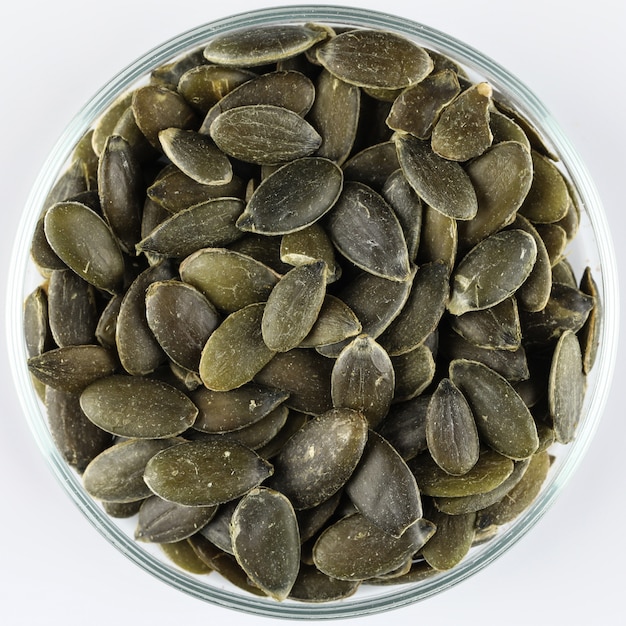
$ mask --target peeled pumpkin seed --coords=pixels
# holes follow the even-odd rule
[[[565,249],[568,243],[566,231],[562,227],[555,223],[550,223],[546,224],[536,224],[536,229],[545,245],[549,258],[551,266],[555,265],[563,259],[565,255]]]
[[[198,409],[183,393],[163,382],[142,377],[116,375],[100,379],[91,384],[81,393],[80,404],[87,417],[95,424],[104,430],[121,437],[152,439],[168,438],[180,434],[192,425],[198,413]]]
[[[517,229],[497,233],[488,237],[474,247],[459,263],[452,276],[452,287],[448,310],[454,315],[459,315],[469,311],[487,308],[499,303],[513,294],[528,277],[535,263],[537,252],[537,248],[534,238],[527,233]]]
[[[560,283],[575,289],[578,287],[577,281],[572,266],[567,259],[563,259],[552,267],[552,283]]]
[[[243,237],[228,245],[229,250],[243,254],[253,258],[269,268],[278,274],[284,274],[293,266],[281,260],[280,255],[280,250],[282,239],[280,236],[270,236],[245,233]]]
[[[191,573],[200,575],[211,573],[212,569],[197,556],[192,547],[185,539],[177,542],[165,543],[160,544],[161,549],[171,561],[183,569]]]
[[[345,163],[343,167],[345,179],[351,181],[360,182],[369,186],[376,190],[382,189],[383,186],[388,177],[400,167],[394,143],[391,141],[384,141],[367,147],[355,154]]]
[[[580,284],[580,288],[582,292],[594,298],[594,307],[590,312],[587,320],[579,333],[579,337],[583,354],[583,369],[586,375],[591,371],[595,362],[600,342],[601,325],[602,315],[602,305],[598,288],[590,268],[586,267],[583,273]]]
[[[296,515],[290,502],[282,493],[266,488],[258,488],[252,490],[243,497],[234,511],[231,521],[231,534],[234,554],[238,562],[253,582],[267,594],[277,600],[284,600],[290,593],[298,574],[300,562],[300,540]]]
[[[406,559],[422,547],[434,533],[434,525],[425,519],[418,520],[398,538],[384,532],[363,516],[357,513],[342,519],[330,526],[320,535],[313,548],[314,563],[319,570],[334,578],[355,581],[364,580],[385,574],[396,569],[405,563]]]
[[[241,230],[270,235],[281,235],[294,232],[310,226],[331,209],[339,197],[343,183],[343,175],[341,169],[330,160],[317,157],[306,157],[301,159],[297,159],[283,166],[263,181],[255,190],[237,224]]]
[[[328,576],[319,570],[313,565],[301,564],[298,575],[289,595],[290,599],[302,602],[315,603],[319,603],[340,600],[349,597],[355,593],[359,585],[359,581],[342,581]]]
[[[401,536],[406,529],[422,517],[422,505],[418,486],[413,475],[402,458],[394,448],[378,434],[370,432],[361,460],[346,485],[345,492],[361,514],[380,528],[395,537]]]
[[[320,311],[310,331],[299,344],[301,348],[323,346],[346,340],[359,334],[362,330],[362,326],[353,311],[337,297],[327,294],[324,298]]]
[[[473,542],[475,531],[476,513],[451,516],[435,510],[429,517],[437,529],[433,536],[425,545],[422,550],[422,555],[428,564],[436,570],[449,570],[459,563],[467,554]]]
[[[295,56],[326,38],[328,33],[323,29],[314,27],[310,25],[276,25],[255,27],[215,37],[204,49],[204,57],[211,62],[229,66],[259,66]]]
[[[39,286],[34,289],[26,298],[24,302],[23,312],[24,318],[24,334],[28,357],[38,356],[51,347],[51,337],[48,316],[48,305],[47,294],[43,287]]]
[[[272,474],[272,466],[246,447],[238,443],[210,440],[185,442],[157,453],[148,461],[144,473],[144,479],[150,490],[165,500],[188,506],[210,506],[229,501],[242,495],[257,486]]]
[[[111,517],[119,519],[127,519],[137,514],[144,500],[138,500],[136,501],[123,503],[103,501],[101,504],[104,511]]]
[[[203,507],[199,506],[190,507],[166,501],[156,496],[151,496],[144,501],[138,513],[137,525],[134,535],[137,540],[156,543],[173,543],[187,538],[199,531],[213,516],[217,510],[216,506]]]
[[[390,33],[372,30],[360,29],[342,33],[329,39],[317,48],[317,60],[331,73],[346,82],[362,87],[389,89],[400,89],[420,82],[432,71],[433,63],[426,51],[403,37]],[[380,51],[376,57],[371,55],[372,50]]]
[[[131,104],[133,93],[129,92],[118,96],[97,121],[94,127],[93,133],[91,136],[93,152],[99,157],[103,150],[108,137],[114,134],[113,131],[120,117],[128,108]]]
[[[189,69],[205,63],[202,48],[194,48],[175,59],[165,63],[153,69],[150,73],[150,84],[156,85],[171,86],[175,87],[178,83],[182,75]]]
[[[115,339],[117,319],[121,305],[122,299],[122,295],[116,295],[111,298],[104,308],[97,323],[95,331],[95,338],[104,348],[116,349],[116,344]]]
[[[218,505],[217,509],[211,520],[198,531],[198,534],[210,541],[214,546],[227,553],[232,554],[233,550],[230,531],[230,522],[235,509],[241,498],[237,498],[228,502]]]
[[[422,264],[439,261],[445,263],[451,272],[456,263],[458,244],[458,221],[424,204],[423,209],[422,224],[417,258],[417,262]]]
[[[116,239],[107,224],[98,215],[83,204],[76,202],[63,202],[53,205],[47,212],[44,219],[44,229],[47,240],[54,251],[63,262],[86,281],[98,288],[111,293],[116,293],[121,287],[124,276],[124,260]]]
[[[296,510],[311,508],[320,504],[329,498],[344,486],[354,471],[363,453],[367,437],[367,422],[362,414],[349,408],[336,408],[322,414],[309,421],[288,440],[273,461],[274,467],[274,474],[268,485],[287,496]]]
[[[481,363],[464,360],[455,360],[450,365],[450,378],[467,399],[472,410],[482,440],[502,455],[518,460],[529,457],[537,450],[539,443],[535,423],[526,405],[505,378]]]
[[[489,125],[493,135],[493,144],[497,144],[502,142],[511,141],[517,142],[523,145],[530,154],[531,146],[527,136],[517,123],[494,107],[489,110]]]
[[[315,129],[296,113],[282,107],[258,104],[238,107],[221,113],[212,123],[209,130],[211,136],[219,148],[227,154],[244,162],[266,165],[281,164],[314,153],[321,144],[321,138]]]
[[[393,402],[400,402],[414,398],[422,393],[431,383],[435,375],[436,367],[432,351],[426,345],[422,344],[412,350],[403,354],[390,357],[395,376],[394,387],[394,397]]]
[[[323,502],[316,506],[311,508],[297,511],[296,515],[298,522],[300,534],[300,539],[303,544],[313,537],[324,527],[326,523],[337,510],[343,495],[343,490],[341,489],[332,496]]]

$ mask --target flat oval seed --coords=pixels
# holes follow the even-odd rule
[[[48,306],[46,290],[41,286],[37,286],[25,299],[23,308],[24,322],[24,333],[27,352],[29,357],[38,356],[51,347],[52,338],[50,332],[48,317]]]
[[[309,333],[300,343],[300,347],[314,347],[327,345],[346,340],[359,334],[362,328],[358,319],[352,310],[339,299],[334,296],[327,294],[324,298],[319,314]]]
[[[317,603],[340,600],[349,597],[355,593],[359,585],[359,581],[341,581],[326,575],[320,571],[313,565],[309,565],[302,563],[296,580],[288,598],[302,602]]]
[[[313,559],[316,567],[331,577],[343,580],[364,580],[385,574],[396,569],[405,563],[406,559],[422,547],[435,531],[434,525],[426,520],[419,520],[400,537],[396,538],[384,532],[363,516],[357,513],[342,519],[326,529],[320,536],[313,547]]]
[[[395,375],[394,402],[401,402],[414,398],[423,392],[433,380],[436,370],[436,366],[432,351],[424,343],[414,349],[401,355],[390,357]]]
[[[332,208],[339,197],[343,184],[343,174],[340,168],[330,160],[317,157],[308,157],[293,161],[283,166],[263,181],[255,190],[237,224],[241,230],[269,235],[282,235],[303,229],[315,222]]]
[[[388,411],[393,398],[395,377],[391,361],[384,349],[369,336],[361,335],[352,341],[342,350],[333,367],[331,381],[331,391],[334,407],[346,407],[363,412],[372,428],[376,427]]]
[[[198,289],[218,310],[228,313],[234,312],[250,304],[266,301],[272,289],[279,279],[278,274],[262,263],[247,255],[221,248],[208,248],[199,250],[185,259],[181,264],[179,269],[182,280]]]
[[[146,318],[148,325],[162,348],[172,361],[184,368],[194,372],[198,371],[201,352],[209,337],[222,320],[213,306],[199,291],[187,284],[172,280],[152,283],[146,291]]]
[[[399,222],[393,211],[383,198],[366,185],[350,181],[345,183],[339,199],[328,216],[328,228],[330,236],[338,250],[349,260],[362,269],[378,276],[392,280],[405,281],[410,275],[410,269],[406,242]]]
[[[109,227],[98,215],[83,204],[76,202],[65,202],[54,205],[47,211],[44,221],[45,236],[53,250],[64,263],[90,284],[107,292],[114,293],[120,289],[124,278],[124,260],[117,241]]]
[[[178,128],[169,128],[159,132],[158,137],[162,148],[166,155],[178,168],[195,181],[207,185],[217,185],[230,183],[233,176],[232,166],[227,156],[217,148],[208,136],[189,130],[185,130]]]
[[[229,315],[208,339],[202,351],[199,368],[200,377],[205,386],[214,391],[229,391],[249,382],[272,358],[276,352],[267,347],[263,340],[261,325],[266,303],[255,303],[247,306]]]
[[[331,38],[317,48],[317,60],[331,73],[346,82],[362,87],[389,89],[400,89],[420,82],[432,71],[434,64],[426,51],[412,42],[394,33],[361,29],[346,32]],[[376,55],[372,54],[373,49],[377,51]]]
[[[458,221],[426,205],[423,205],[422,223],[419,246],[417,256],[417,262],[423,264],[439,261],[445,263],[451,272],[457,262],[458,236]]]
[[[594,307],[590,312],[586,322],[579,334],[580,341],[583,352],[583,369],[586,375],[591,371],[595,362],[600,342],[600,334],[602,326],[602,304],[599,291],[598,286],[594,279],[591,269],[587,266],[583,273],[580,284],[580,288],[582,292],[594,298]]]
[[[493,107],[489,112],[489,122],[491,130],[493,134],[493,144],[509,141],[514,141],[522,144],[530,154],[531,149],[531,145],[526,135],[520,126],[516,122]]]
[[[251,491],[243,497],[234,512],[231,522],[231,535],[234,554],[238,562],[254,584],[263,590],[266,594],[279,601],[284,600],[289,594],[296,580],[300,564],[300,539],[296,515],[290,502],[282,493],[266,488],[258,488]]]
[[[566,330],[560,337],[555,349],[550,370],[548,393],[550,412],[557,441],[564,444],[569,443],[574,439],[582,411],[586,386],[586,377],[583,370],[582,357],[580,345],[578,338],[572,331]]]
[[[377,526],[395,537],[401,536],[406,529],[422,517],[422,505],[419,491],[415,478],[398,452],[386,441],[374,432],[370,432],[362,458],[346,486],[345,491],[361,514]]]
[[[426,415],[430,396],[422,395],[405,402],[394,403],[389,412],[377,429],[378,433],[389,442],[405,461],[409,460],[427,449],[425,429],[426,425]]]
[[[459,220],[470,220],[476,215],[478,208],[476,194],[473,186],[467,174],[458,163],[444,159],[433,152],[428,143],[408,135],[399,135],[396,139],[396,144],[399,162],[408,181],[422,199],[431,207],[449,217]]]
[[[210,134],[217,146],[227,154],[242,161],[264,165],[273,165],[280,164],[315,153],[321,143],[321,138],[312,126],[296,113],[284,108],[271,105],[248,105],[229,110],[219,115],[210,126]]]
[[[480,242],[460,261],[452,277],[452,287],[448,310],[455,316],[474,310],[488,308],[510,297],[524,282],[532,270],[537,256],[537,248],[534,238],[527,233],[517,229],[497,233]]]
[[[325,501],[343,487],[355,469],[363,452],[367,438],[367,422],[362,414],[351,409],[341,408],[328,411],[309,421],[288,440],[274,460],[275,473],[270,482],[270,486],[286,495],[297,510],[311,508]]]
[[[203,507],[199,506],[190,507],[166,501],[156,496],[151,496],[144,501],[138,513],[137,525],[134,536],[137,540],[156,543],[169,543],[181,541],[195,534],[209,522],[217,510],[216,506]]]
[[[474,415],[479,432],[483,441],[501,454],[516,460],[527,458],[537,450],[539,443],[534,419],[521,398],[509,383],[497,373],[481,363],[464,360],[454,360],[450,365],[450,378],[467,399]]]
[[[199,411],[187,396],[173,387],[160,381],[141,377],[116,375],[98,380],[87,387],[81,394],[80,404],[82,409],[90,420],[105,431],[123,437],[149,439],[169,438],[184,432],[192,425]]]
[[[440,571],[452,569],[466,556],[474,540],[476,515],[475,513],[451,516],[434,510],[428,518],[435,524],[437,530],[431,539],[426,544],[422,550],[422,555],[431,567]]]
[[[285,352],[298,346],[310,332],[318,316],[323,303],[326,290],[326,265],[322,260],[313,263],[297,267],[291,270],[281,278],[270,294],[263,314],[262,325],[263,340],[272,351]]]
[[[184,570],[196,575],[211,573],[212,568],[202,561],[196,554],[188,540],[182,540],[177,542],[167,543],[160,544],[161,549],[170,560],[179,567]]]
[[[204,55],[207,60],[221,65],[232,66],[252,66],[263,65],[296,56],[327,37],[327,31],[304,25],[276,25],[270,26],[255,27],[218,36],[211,40],[204,49]]]
[[[148,461],[144,474],[144,480],[152,492],[166,500],[189,506],[209,506],[233,500],[257,486],[272,474],[272,466],[246,447],[238,443],[210,440],[186,442],[158,453]]]
[[[379,143],[366,147],[349,159],[343,166],[345,179],[365,184],[376,190],[381,189],[389,176],[400,167],[394,141],[384,141]]]
[[[101,453],[89,463],[83,475],[83,484],[87,492],[93,497],[103,501],[122,503],[134,502],[149,497],[152,493],[143,479],[143,473],[147,463],[154,455],[168,447],[180,444],[183,440],[177,439],[134,439],[115,444]]]
[[[491,104],[492,88],[486,83],[482,82],[468,88],[444,108],[432,132],[431,143],[433,151],[440,156],[447,159],[457,161],[467,161],[480,155],[491,146],[493,137],[489,124],[489,111]]]
[[[161,223],[137,244],[137,251],[142,252],[150,252],[169,257],[178,258],[184,258],[201,249],[226,246],[243,236],[241,231],[235,226],[244,209],[244,202],[237,198],[216,198],[195,205],[176,213]]]
[[[91,137],[92,141],[92,148],[95,154],[99,157],[103,150],[106,141],[109,136],[113,134],[113,131],[119,119],[132,103],[133,91],[119,95],[114,101],[104,112],[95,124],[93,133]]]

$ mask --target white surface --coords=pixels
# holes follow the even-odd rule
[[[128,625],[213,624],[266,624],[270,621],[209,606],[152,579],[112,547],[88,524],[56,482],[33,441],[20,410],[3,347],[0,365],[3,377],[0,458],[2,550],[0,560],[0,623],[8,626],[50,624]],[[623,610],[626,503],[622,470],[626,437],[622,380],[626,374],[623,358],[617,365],[616,379],[603,421],[583,463],[554,506],[520,543],[488,568],[444,594],[408,608],[358,621],[369,626],[390,622],[449,625],[599,624],[604,626],[626,624]],[[0,145],[3,224],[0,232],[5,268],[22,207],[39,168],[69,120],[100,86],[131,61],[159,43],[197,25],[230,14],[287,2],[244,2],[115,0],[99,3],[59,0],[45,3],[13,2],[3,9],[1,118],[4,124]],[[534,90],[552,112],[585,160],[603,199],[614,236],[622,275],[626,270],[626,252],[623,245],[626,126],[624,122],[625,83],[623,79],[625,4],[618,0],[573,3],[559,0],[527,0],[514,5],[494,0],[378,1],[334,3],[382,10],[425,23],[469,43],[501,63]],[[6,270],[0,275],[2,299],[6,290]],[[1,345],[6,345],[3,307]]]

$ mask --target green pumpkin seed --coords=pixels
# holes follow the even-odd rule
[[[296,510],[314,507],[325,501],[343,487],[354,471],[363,452],[367,438],[367,422],[361,413],[345,408],[333,409],[316,417],[308,422],[288,440],[274,460],[275,472],[268,486],[279,491],[289,498]]]
[[[120,95],[111,103],[96,123],[91,137],[92,141],[92,148],[95,154],[99,157],[103,150],[108,137],[114,134],[114,129],[123,113],[128,109],[132,102],[133,92],[131,91]]]
[[[270,268],[277,274],[284,274],[290,270],[292,265],[282,261],[280,257],[280,250],[282,239],[280,236],[270,236],[251,234],[244,234],[243,237],[232,243],[227,247],[233,252],[237,252],[249,256]]]
[[[468,164],[466,171],[476,192],[478,209],[473,219],[459,224],[459,238],[463,248],[467,249],[476,245],[482,240],[512,221],[529,192],[533,178],[533,164],[528,150],[521,144],[515,141],[507,141],[495,145],[480,156]]]
[[[530,154],[531,150],[531,145],[525,133],[519,125],[513,120],[495,108],[490,108],[489,115],[489,123],[493,136],[493,144],[511,141],[517,142],[523,145]]]
[[[382,586],[421,582],[433,576],[438,572],[422,559],[418,561],[413,561],[408,572],[399,576],[390,578],[382,576],[373,578],[366,581],[363,584]]]
[[[107,224],[95,213],[83,204],[76,202],[65,202],[56,204],[47,211],[44,221],[45,235],[51,247],[62,261],[86,281],[98,288],[111,293],[116,293],[121,287],[124,276],[124,260],[116,239]]]
[[[594,307],[590,312],[586,322],[579,334],[580,341],[583,352],[583,367],[585,374],[588,374],[592,369],[596,359],[600,342],[600,337],[602,325],[602,305],[599,290],[590,268],[586,266],[581,279],[580,288],[582,292],[594,298]]]
[[[541,238],[544,243],[552,267],[561,261],[565,255],[565,250],[568,242],[567,233],[562,227],[555,223],[537,224],[536,229]]]
[[[552,269],[552,283],[560,283],[568,286],[574,289],[578,288],[577,280],[571,265],[567,259],[561,259]]]
[[[360,335],[344,348],[333,366],[331,381],[331,391],[334,407],[345,407],[360,411],[364,414],[373,429],[388,412],[393,397],[394,387],[394,372],[390,358],[383,348],[373,339],[366,335]]]
[[[551,160],[535,151],[532,151],[533,173],[532,185],[524,202],[520,209],[521,214],[534,223],[549,223],[556,222],[564,218],[568,211],[570,199],[566,185],[562,175]]]
[[[432,73],[419,83],[403,91],[394,101],[387,122],[388,126],[394,130],[408,133],[424,140],[429,138],[442,110],[460,93],[460,87],[456,73],[448,68],[440,72]]]
[[[255,375],[254,379],[257,383],[286,391],[290,394],[285,403],[290,409],[313,415],[318,415],[332,408],[331,391],[331,374],[333,362],[310,349],[295,349],[282,353],[277,353],[268,364]]]
[[[52,347],[52,340],[48,318],[48,301],[46,291],[40,286],[34,289],[25,299],[23,307],[24,323],[24,333],[26,346],[28,357],[38,356]]]
[[[359,585],[359,581],[341,581],[326,575],[319,570],[313,565],[301,564],[298,575],[289,595],[290,599],[302,602],[313,603],[320,603],[340,600],[352,596],[356,591]]]
[[[504,482],[512,473],[514,465],[512,460],[492,450],[487,449],[481,453],[477,462],[470,471],[461,476],[453,476],[442,470],[428,454],[422,454],[409,461],[409,467],[414,474],[422,494],[437,497],[456,497],[473,495],[488,492],[494,489]]]
[[[167,448],[181,444],[182,440],[178,439],[134,439],[115,444],[101,453],[89,463],[83,475],[83,485],[88,493],[99,500],[120,503],[132,502],[145,499],[152,494],[143,478],[143,473],[147,463],[155,454]]]
[[[209,541],[220,550],[229,554],[233,554],[233,550],[230,531],[230,522],[235,509],[241,498],[237,498],[228,502],[218,505],[217,510],[210,521],[199,530],[198,534]]]
[[[110,350],[97,345],[73,345],[64,347],[52,349],[28,359],[27,363],[30,373],[43,383],[53,388],[72,393],[80,393],[87,385],[100,378],[113,374],[118,365],[114,355]]]
[[[231,536],[235,557],[252,582],[273,598],[280,601],[287,597],[297,578],[300,562],[300,540],[296,516],[292,505],[282,493],[266,488],[258,488],[251,491],[243,497],[233,514],[231,522]]]
[[[156,496],[151,496],[144,501],[139,510],[137,524],[134,535],[137,540],[156,543],[172,543],[188,538],[208,523],[217,510],[216,506],[203,507],[199,506],[190,507],[166,501]]]
[[[99,159],[98,172],[98,193],[103,214],[125,252],[135,253],[135,244],[140,240],[141,218],[145,188],[142,178],[140,163],[133,149],[125,139],[116,135],[111,135],[106,141]]]
[[[115,339],[117,320],[122,300],[122,295],[117,295],[112,297],[102,311],[95,330],[95,336],[97,341],[105,348],[116,349],[116,343]]]
[[[44,277],[48,276],[50,272],[56,269],[64,269],[68,267],[65,264],[54,251],[50,245],[47,239],[44,226],[45,220],[45,214],[39,218],[36,224],[31,241],[30,252],[30,256],[39,273]]]
[[[160,224],[137,244],[137,252],[151,252],[165,257],[184,258],[203,248],[223,247],[239,238],[243,235],[235,225],[245,207],[243,201],[237,198],[216,198],[195,205],[174,214]]]
[[[241,230],[270,235],[282,235],[303,229],[315,222],[332,208],[337,201],[343,185],[343,175],[341,169],[331,161],[317,157],[308,157],[293,161],[283,166],[263,181],[255,191],[249,201],[244,212],[238,220],[237,225]]]
[[[426,544],[422,550],[422,555],[430,566],[439,571],[452,569],[466,556],[473,542],[475,534],[476,513],[471,513],[451,516],[438,511],[433,511],[429,518],[435,525],[437,529],[434,535]]]
[[[205,386],[214,391],[229,391],[249,382],[272,358],[274,353],[264,342],[261,329],[262,320],[266,303],[255,303],[247,306],[229,315],[208,339],[202,351],[199,367],[200,376]]]
[[[176,87],[182,75],[190,69],[205,63],[202,48],[196,48],[185,53],[181,56],[171,61],[154,68],[150,73],[150,84],[171,87]]]
[[[94,458],[112,444],[112,439],[111,435],[94,425],[86,416],[80,406],[78,394],[65,392],[48,386],[45,390],[45,403],[51,435],[57,448],[67,463],[81,473]]]
[[[185,539],[178,542],[166,543],[160,544],[161,549],[172,562],[184,570],[196,575],[209,574],[213,570],[196,555],[191,545]]]
[[[113,502],[107,502],[105,501],[101,503],[104,511],[111,517],[119,519],[127,519],[136,515],[138,512],[144,500],[138,500],[136,501],[123,503]]]
[[[491,145],[493,137],[489,124],[489,111],[491,104],[492,89],[488,83],[481,82],[465,90],[442,110],[441,114],[432,131],[431,143],[433,151],[443,158],[455,161],[467,161],[484,153]]]
[[[345,179],[365,184],[376,190],[382,189],[383,186],[388,177],[400,167],[398,160],[395,145],[392,141],[384,141],[365,148],[350,158],[343,166]]]
[[[421,233],[417,257],[417,262],[423,264],[434,262],[444,262],[451,272],[456,263],[458,243],[458,221],[424,204],[423,209]]]
[[[334,495],[315,507],[297,511],[297,516],[300,533],[300,539],[303,544],[316,535],[326,524],[331,517],[336,511],[341,501],[344,492],[340,488]]]
[[[581,416],[586,386],[586,378],[583,368],[581,349],[577,336],[570,330],[565,330],[557,342],[552,361],[549,382],[549,398],[550,414],[553,421],[556,440],[561,443],[569,443],[573,440]]]
[[[112,135],[121,137],[127,142],[134,152],[137,158],[143,163],[155,158],[158,153],[157,148],[151,144],[137,124],[133,107],[131,104],[122,114],[113,129]]]
[[[409,297],[405,305],[399,314],[379,337],[378,341],[391,357],[409,352],[422,343],[438,324],[445,310],[449,295],[449,278],[448,269],[445,264],[438,262],[422,265],[416,272]]]
[[[435,375],[436,367],[432,351],[426,345],[422,344],[410,351],[399,355],[390,357],[395,375],[394,402],[400,402],[414,398],[420,394],[430,385]]]
[[[250,105],[235,108],[220,114],[211,124],[210,135],[221,150],[227,154],[244,162],[269,165],[281,164],[302,157],[310,155],[318,149],[322,139],[312,126],[296,113],[287,109],[271,105]]]
[[[313,557],[316,567],[327,575],[337,579],[358,581],[380,576],[396,569],[405,563],[406,559],[422,547],[435,531],[434,525],[427,520],[421,519],[415,522],[401,537],[397,538],[384,532],[360,514],[355,514],[340,520],[328,528],[320,535],[313,548]]]
[[[422,517],[422,505],[418,488],[415,478],[398,452],[386,441],[374,432],[370,432],[361,460],[347,484],[345,490],[351,501],[362,515],[381,529],[395,537],[401,536],[406,529]]]
[[[377,432],[392,445],[406,462],[427,449],[426,432],[426,417],[430,396],[418,396],[407,401],[392,404],[388,413],[377,428]]]
[[[199,250],[188,257],[182,262],[179,269],[182,280],[199,290],[219,311],[232,313],[248,305],[266,301],[271,291],[279,279],[278,274],[265,265],[246,255],[222,248],[209,248]]]
[[[189,506],[210,506],[229,501],[242,495],[257,486],[272,474],[272,466],[252,451],[239,443],[214,440],[188,442],[163,450],[152,457],[147,464],[144,473],[144,480],[152,492],[166,500]]]
[[[232,179],[233,173],[231,164],[227,157],[217,149],[209,137],[193,131],[176,128],[169,128],[159,132],[158,137],[163,150],[170,161],[188,176],[197,182],[207,185],[221,185],[229,183]]]
[[[409,183],[421,198],[431,207],[449,217],[459,220],[470,220],[476,215],[478,208],[476,194],[468,176],[458,163],[446,160],[434,153],[427,142],[408,135],[399,135],[396,139],[398,158],[403,171]]]
[[[322,142],[315,155],[326,158],[340,165],[348,158],[355,141],[358,125],[360,109],[360,89],[337,78],[327,71],[323,69],[315,82],[315,100],[307,118],[322,138]]]
[[[350,181],[345,183],[341,195],[329,215],[328,226],[330,236],[335,246],[346,258],[359,267],[375,275],[392,280],[404,281],[410,276],[410,269],[406,242],[399,222],[390,206],[372,189],[360,183]]]
[[[98,380],[91,384],[81,393],[80,400],[81,408],[89,419],[103,430],[122,437],[152,439],[169,438],[184,432],[192,425],[199,411],[185,395],[173,387],[159,381],[141,377],[116,375]]]
[[[449,474],[459,476],[469,472],[479,459],[480,447],[478,432],[472,411],[464,396],[449,378],[444,378],[440,382],[430,399],[426,419],[426,435],[428,447],[432,457],[439,467]]]
[[[259,66],[296,56],[327,37],[328,33],[323,29],[316,28],[311,25],[286,25],[259,26],[220,35],[212,39],[204,49],[204,57],[211,62],[229,66]]]
[[[97,321],[96,295],[94,288],[71,270],[54,270],[50,275],[48,290],[47,306],[50,332],[57,346],[82,345],[93,343]]]
[[[396,34],[372,30],[360,29],[342,33],[329,39],[317,48],[317,60],[331,73],[346,82],[362,87],[389,89],[400,89],[420,82],[432,71],[433,63],[427,52],[412,42]],[[373,56],[371,50],[385,50],[384,54]]]
[[[199,132],[208,134],[212,123],[221,113],[238,107],[252,105],[271,105],[288,109],[303,117],[308,113],[312,106],[315,98],[315,87],[309,78],[300,72],[296,71],[275,71],[252,78],[236,88],[219,100],[207,113]]]
[[[535,263],[537,252],[537,248],[534,238],[527,233],[517,229],[497,233],[488,237],[474,247],[459,263],[452,277],[452,287],[448,310],[454,315],[460,315],[469,311],[488,308],[501,302],[512,295],[528,277]]]
[[[455,360],[450,365],[450,378],[467,399],[472,410],[482,440],[502,455],[518,460],[529,457],[537,450],[539,443],[535,423],[526,405],[507,380],[486,366],[477,362],[462,360]]]
[[[577,203],[573,198],[575,195],[574,191],[570,189],[570,199],[567,213],[562,219],[554,223],[566,230],[568,241],[573,241],[577,234],[580,226],[580,209]]]
[[[308,335],[300,342],[299,346],[305,348],[323,346],[343,341],[359,334],[362,328],[361,324],[352,310],[339,299],[334,296],[327,294],[324,298],[319,314]]]

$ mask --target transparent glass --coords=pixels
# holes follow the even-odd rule
[[[520,539],[540,519],[583,458],[601,418],[609,390],[616,356],[618,324],[618,290],[616,268],[611,238],[599,196],[581,159],[550,114],[535,95],[497,63],[452,37],[407,19],[355,8],[323,6],[298,6],[260,10],[205,24],[164,43],[130,65],[99,90],[70,123],[52,151],[34,185],[23,214],[16,239],[9,279],[8,308],[8,343],[15,381],[26,418],[37,442],[54,473],[83,514],[114,546],[147,572],[194,597],[222,606],[254,614],[291,619],[328,619],[371,614],[407,605],[441,592],[485,567]],[[30,381],[22,329],[22,302],[41,279],[30,263],[29,252],[32,234],[47,194],[64,167],[76,143],[108,106],[119,94],[136,87],[156,67],[204,43],[214,36],[243,27],[306,21],[327,22],[335,25],[387,29],[403,35],[426,47],[449,56],[465,68],[471,78],[489,81],[496,94],[522,113],[540,132],[560,158],[560,165],[576,193],[582,213],[580,231],[568,255],[579,276],[585,265],[592,268],[605,307],[598,358],[589,379],[583,415],[575,441],[567,446],[554,446],[550,449],[556,459],[540,494],[530,508],[489,542],[473,548],[463,562],[454,569],[418,583],[386,587],[363,587],[351,598],[326,604],[313,605],[288,601],[280,603],[247,595],[213,575],[202,577],[185,573],[167,562],[154,547],[134,542],[128,521],[111,519],[83,489],[80,478],[59,455],[49,433],[45,412]]]

